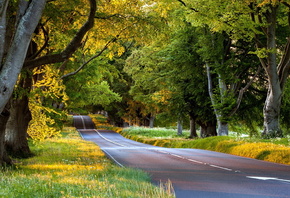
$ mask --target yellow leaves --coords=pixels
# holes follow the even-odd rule
[[[54,128],[55,120],[47,115],[60,115],[60,113],[50,106],[54,103],[64,103],[69,99],[65,92],[65,88],[61,80],[57,71],[48,66],[42,68],[34,69],[33,73],[38,79],[34,84],[31,93],[29,105],[32,115],[32,120],[29,124],[28,133],[30,137],[34,140],[40,141],[48,138],[58,136],[61,132]],[[45,100],[50,101],[50,105],[44,105]]]
[[[168,98],[169,100],[172,94],[172,92],[168,90],[161,90],[159,91],[154,93],[152,97],[152,101],[153,100],[159,103],[166,104],[164,105],[168,104]]]
[[[30,109],[32,114],[32,119],[30,123],[29,122],[29,127],[27,132],[30,137],[34,140],[41,141],[47,138],[48,138],[60,135],[60,131],[56,130],[54,127],[50,127],[55,123],[55,121],[47,116],[42,112],[43,110],[44,109],[32,102],[29,106]]]
[[[65,87],[62,82],[59,75],[58,70],[52,68],[48,66],[46,66],[42,68],[37,68],[33,70],[33,74],[39,76],[37,80],[33,86],[35,91],[36,89],[41,90],[41,96],[45,97],[56,98],[62,98],[63,102],[67,101],[68,97],[65,92]],[[40,97],[36,97],[36,99],[40,99]],[[40,94],[39,92],[36,93]]]

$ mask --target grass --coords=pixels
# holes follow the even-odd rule
[[[6,198],[29,198],[35,197],[39,198],[58,197],[68,198],[77,197],[104,198],[131,198],[152,197],[161,198],[174,197],[169,184],[167,188],[151,185],[149,176],[141,171],[125,168],[118,167],[105,157],[104,153],[99,148],[96,144],[82,140],[74,128],[66,127],[62,138],[58,138],[48,139],[40,143],[31,145],[31,149],[35,154],[33,158],[17,160],[15,168],[7,168],[0,170],[0,197]]]

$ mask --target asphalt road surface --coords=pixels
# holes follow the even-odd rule
[[[86,116],[74,116],[74,122],[75,126],[79,131],[82,137],[86,140],[95,142],[104,151],[107,156],[120,166],[142,169],[143,171],[148,172],[151,176],[153,183],[158,184],[161,182],[165,183],[171,181],[177,198],[237,198],[278,198],[290,197],[290,166],[273,163],[210,151],[195,149],[175,149],[158,147],[140,143],[125,138],[116,132],[105,130],[96,130],[91,122],[90,118]]]

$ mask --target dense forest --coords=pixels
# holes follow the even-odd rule
[[[180,133],[182,126],[190,128],[192,138],[197,136],[196,129],[200,128],[200,137],[228,135],[230,129],[239,126],[246,132],[264,138],[272,138],[286,136],[289,132],[289,93],[290,85],[288,80],[290,64],[290,0],[226,0],[222,1],[212,0],[77,0],[70,1],[65,0],[0,0],[0,133],[0,165],[13,164],[9,156],[28,157],[32,154],[27,143],[27,137],[39,140],[57,135],[68,113],[82,114],[106,112],[111,123],[120,126],[159,126],[168,127],[177,125]]]

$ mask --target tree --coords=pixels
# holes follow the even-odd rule
[[[241,40],[232,40],[225,32],[221,33],[212,33],[205,28],[200,29],[204,36],[199,36],[199,44],[200,48],[198,52],[203,59],[207,68],[208,90],[213,108],[218,122],[218,135],[228,135],[228,124],[231,120],[239,108],[244,94],[253,82],[260,71],[257,61],[254,56],[248,53],[253,49],[253,44],[249,42],[245,42]]]
[[[255,77],[256,70],[248,65],[256,66],[257,65],[253,56],[248,54],[253,44],[249,42],[244,42],[240,39],[232,39],[228,33],[222,30],[214,32],[210,23],[212,20],[208,19],[202,14],[199,16],[199,11],[197,8],[201,7],[202,11],[207,12],[207,10],[204,5],[197,3],[198,6],[194,8],[189,6],[186,1],[177,1],[169,3],[167,0],[154,4],[155,10],[159,10],[159,12],[164,13],[168,16],[169,24],[176,29],[183,28],[184,30],[184,26],[198,26],[190,30],[197,36],[192,36],[191,40],[183,44],[183,48],[186,49],[188,44],[191,43],[196,46],[190,50],[197,54],[195,59],[201,59],[200,63],[202,69],[204,64],[207,68],[208,86],[208,90],[213,108],[218,122],[218,135],[228,135],[228,123],[239,107],[243,96]],[[182,54],[182,48],[179,48],[170,55],[175,58],[177,54]],[[193,17],[200,17],[197,22],[191,18],[193,13],[197,15]],[[203,17],[209,21],[199,20]],[[190,9],[184,10],[186,5]],[[185,61],[185,57],[179,59]],[[221,2],[219,2],[224,6],[227,5]],[[243,44],[250,47],[242,46]],[[175,6],[173,10],[173,5]]]
[[[41,17],[43,9],[44,9],[46,2],[45,0],[19,1],[19,8],[17,11],[15,26],[11,24],[7,24],[7,15],[8,7],[14,9],[15,9],[14,5],[9,5],[9,0],[0,1],[0,23],[1,28],[0,33],[1,43],[0,48],[0,57],[1,65],[0,70],[0,103],[1,121],[0,142],[0,165],[7,164],[11,164],[11,160],[6,156],[6,152],[4,148],[4,140],[6,123],[8,120],[9,112],[5,110],[5,106],[8,102],[11,96],[19,74],[22,68],[26,56],[26,52],[29,46],[31,39],[33,33]],[[14,35],[11,39],[7,36],[12,33]]]
[[[202,58],[198,53],[199,46],[198,45],[198,35],[195,28],[188,23],[180,21],[178,25],[182,26],[173,32],[171,38],[167,44],[165,44],[159,54],[164,58],[161,64],[161,72],[167,87],[170,87],[170,91],[173,93],[169,99],[170,107],[176,113],[178,112],[190,117],[191,127],[191,137],[197,137],[195,122],[201,126],[201,137],[216,136],[216,120],[213,113],[208,92],[206,91],[207,87],[206,72]]]
[[[263,135],[267,137],[273,137],[282,135],[279,125],[279,118],[280,114],[282,93],[289,74],[290,63],[289,48],[290,39],[286,37],[289,35],[289,15],[290,1],[273,0],[252,0],[240,2],[234,2],[230,0],[228,1],[183,1],[184,5],[188,6],[192,10],[187,19],[194,24],[200,26],[208,25],[212,31],[217,32],[226,31],[232,38],[237,39],[253,40],[256,44],[256,53],[264,70],[268,80],[268,92],[263,111],[264,117],[264,128]]]
[[[154,74],[159,70],[157,64],[158,61],[151,48],[141,48],[143,49],[133,51],[131,55],[126,59],[126,64],[124,68],[125,72],[130,75],[134,83],[131,88],[129,93],[133,96],[134,101],[138,103],[131,102],[131,104],[138,104],[137,106],[135,105],[131,106],[139,107],[136,110],[146,119],[148,116],[149,124],[152,128],[155,117],[159,110],[158,102],[154,98],[156,92],[160,91],[160,79]],[[143,74],[146,73],[146,75]]]
[[[29,103],[29,95],[30,89],[32,85],[32,77],[23,77],[31,74],[24,70],[21,74],[20,79],[17,84],[14,90],[13,94],[8,103],[10,115],[5,129],[5,148],[11,156],[22,158],[20,157],[28,157],[32,155],[30,149],[26,140],[27,139],[27,135],[28,123],[31,121],[32,117],[31,113],[27,104]]]
[[[10,28],[14,28],[13,23],[10,21],[12,24],[7,25],[7,29],[6,33],[8,39],[11,33],[15,32],[15,36],[10,41],[6,40],[5,44],[11,48],[6,49],[7,54],[4,53],[6,56],[3,62],[4,62],[0,72],[1,80],[0,84],[3,88],[2,91],[6,91],[0,96],[2,97],[0,105],[0,110],[3,112],[2,110],[7,102],[6,99],[10,97],[14,86],[18,77],[18,75],[23,66],[26,68],[33,68],[45,64],[49,64],[54,63],[60,61],[64,61],[70,57],[77,49],[80,45],[84,36],[86,35],[86,32],[92,28],[94,23],[94,18],[96,10],[96,4],[95,0],[90,0],[90,13],[87,21],[77,32],[74,37],[64,50],[59,53],[48,54],[44,55],[39,53],[37,53],[29,59],[25,60],[26,56],[26,52],[31,42],[32,33],[35,31],[37,25],[40,18],[46,2],[44,1],[33,1],[29,2],[25,1],[20,1],[19,4],[20,9],[19,9],[16,22],[15,30]],[[0,163],[5,165],[5,163],[10,164],[11,162],[4,156],[5,150],[1,150]],[[0,141],[1,149],[4,148],[4,132],[1,131],[1,139]],[[9,112],[2,114],[7,116]],[[26,141],[25,138],[21,138],[22,141]],[[40,51],[41,53],[43,49],[41,47]],[[21,135],[20,137],[25,137],[25,135]],[[6,17],[6,11],[4,16],[2,17]],[[7,77],[8,73],[9,71],[9,78]],[[18,132],[13,130],[16,134]],[[16,137],[15,135],[10,137]],[[4,111],[9,111],[7,109]]]

